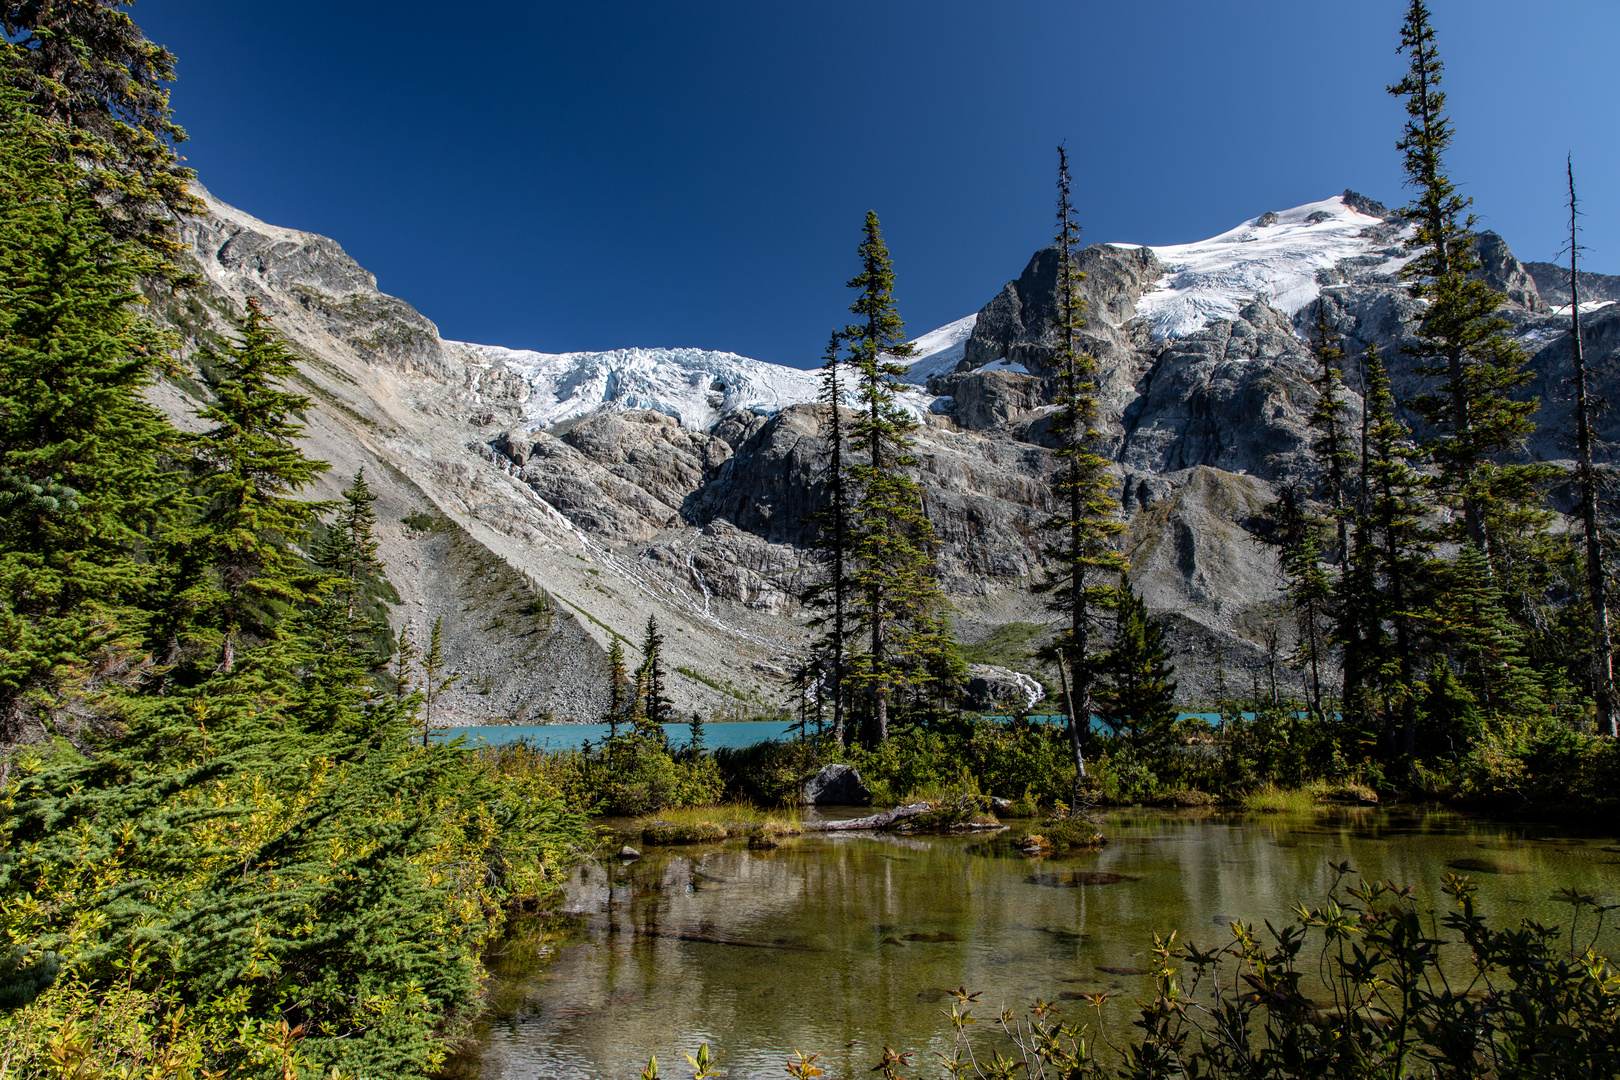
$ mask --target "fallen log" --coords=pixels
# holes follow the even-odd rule
[[[610,923],[603,927],[609,934],[630,933],[637,937],[654,938],[717,945],[772,950],[808,952],[822,951],[816,947],[790,943],[750,941],[692,932],[651,930],[643,928],[626,928]]]
[[[865,817],[839,821],[805,822],[800,826],[804,832],[874,830],[884,829],[899,821],[929,812],[933,808],[927,803],[918,803],[896,808]]]

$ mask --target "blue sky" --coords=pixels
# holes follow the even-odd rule
[[[173,106],[192,139],[181,149],[216,195],[267,221],[329,235],[452,338],[547,351],[640,346],[701,346],[808,367],[844,312],[863,213],[878,210],[895,260],[901,314],[914,334],[977,311],[1050,238],[1056,143],[1069,144],[1086,240],[1167,244],[1210,237],[1249,217],[1354,189],[1391,203],[1405,200],[1395,143],[1404,114],[1382,87],[1402,77],[1405,61],[1395,51],[1404,0],[1139,0],[1135,3],[931,0],[539,3],[489,0],[473,5],[343,0],[144,0],[133,12],[147,34],[179,55]],[[1457,134],[1449,171],[1521,258],[1554,258],[1561,244],[1564,154],[1574,151],[1592,270],[1620,273],[1620,124],[1616,124],[1613,44],[1620,40],[1620,5],[1611,0],[1431,0]]]

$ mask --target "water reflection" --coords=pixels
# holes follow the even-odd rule
[[[1347,861],[1367,877],[1414,885],[1431,905],[1446,867],[1475,875],[1484,911],[1567,924],[1569,912],[1549,895],[1568,885],[1610,900],[1620,885],[1614,838],[1574,837],[1553,830],[1482,822],[1445,812],[1352,808],[1304,816],[1240,817],[1217,813],[1134,811],[1109,816],[1104,851],[1036,862],[982,839],[813,834],[768,852],[727,845],[655,850],[637,862],[583,866],[570,887],[569,921],[534,925],[514,935],[495,962],[494,1018],[482,1033],[481,1053],[456,1063],[455,1074],[491,1078],[631,1077],[655,1053],[666,1066],[705,1041],[722,1052],[731,1078],[778,1076],[789,1050],[820,1051],[830,1076],[866,1073],[886,1045],[923,1052],[944,1048],[951,988],[983,990],[981,1016],[1040,997],[1069,1003],[1074,1017],[1088,1016],[1083,995],[1113,993],[1105,1021],[1116,1034],[1127,1035],[1134,1000],[1149,992],[1148,955],[1153,933],[1174,929],[1203,948],[1229,939],[1232,921],[1285,923],[1298,903],[1317,900],[1332,881],[1330,862]]]

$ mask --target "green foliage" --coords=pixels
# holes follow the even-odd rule
[[[58,160],[63,135],[25,112],[13,91],[0,92],[0,509],[0,737],[14,738],[25,717],[50,712],[50,695],[80,675],[93,657],[115,665],[136,639],[143,619],[136,606],[152,579],[151,565],[135,556],[165,513],[166,482],[158,458],[176,434],[142,395],[156,373],[165,344],[150,323],[134,313],[136,268],[126,248],[105,231],[99,210],[72,167]]]
[[[858,489],[850,530],[851,592],[850,631],[863,639],[867,650],[851,659],[848,679],[863,701],[863,743],[874,747],[889,737],[890,710],[902,695],[912,692],[912,712],[951,701],[963,675],[933,559],[934,533],[923,507],[921,485],[910,472],[918,463],[910,451],[916,420],[894,402],[906,369],[896,361],[912,354],[893,300],[894,272],[876,215],[868,211],[859,252],[863,269],[848,285],[861,291],[849,310],[863,320],[849,325],[841,335],[847,346],[847,362],[857,371],[860,406],[850,430],[852,445],[864,452],[864,460],[851,466],[848,474]]]
[[[1058,1076],[1081,1080],[1199,1077],[1209,1080],[1282,1080],[1302,1077],[1389,1080],[1424,1077],[1599,1077],[1620,1071],[1620,978],[1597,946],[1608,908],[1571,889],[1561,897],[1572,906],[1569,929],[1537,925],[1493,926],[1479,911],[1473,882],[1448,874],[1442,886],[1452,905],[1443,915],[1418,909],[1411,889],[1378,883],[1347,885],[1349,864],[1337,864],[1333,886],[1321,905],[1299,908],[1297,921],[1280,927],[1233,924],[1229,944],[1206,950],[1156,935],[1150,954],[1155,986],[1126,1040],[1107,1043],[1113,1060],[1105,1065],[1088,1026],[1066,1021],[1055,1005],[1038,999],[1022,1018],[1006,1009],[999,1022],[1013,1058],[968,1039],[978,994],[961,988],[950,1014],[955,1046],[943,1063],[950,1074]],[[1103,993],[1081,999],[1097,1016],[1100,1040]],[[873,1071],[894,1076],[888,1053]]]
[[[646,736],[661,740],[666,738],[662,725],[673,720],[673,703],[666,694],[666,673],[662,656],[663,636],[659,633],[655,617],[649,615],[642,646],[643,663],[638,673],[638,684],[641,688],[638,716],[638,730]]]
[[[721,748],[713,752],[729,795],[771,805],[796,802],[804,780],[828,763],[841,762],[856,766],[877,804],[897,804],[915,796],[934,795],[961,785],[965,778],[986,794],[1048,805],[1071,796],[1073,777],[1065,733],[1060,728],[1024,721],[971,720],[950,731],[911,727],[900,729],[884,744],[874,748],[842,747],[829,738],[765,742],[741,749]]]
[[[1079,350],[1078,334],[1085,325],[1085,305],[1078,288],[1083,276],[1073,264],[1080,233],[1073,211],[1067,149],[1059,145],[1057,236],[1058,269],[1055,367],[1059,384],[1052,430],[1060,441],[1056,452],[1060,467],[1052,486],[1056,511],[1044,526],[1051,538],[1044,552],[1055,568],[1053,577],[1044,587],[1050,594],[1049,609],[1067,616],[1067,623],[1048,648],[1051,656],[1062,668],[1071,754],[1078,783],[1091,733],[1093,698],[1103,651],[1093,633],[1095,621],[1117,603],[1117,582],[1128,566],[1112,542],[1123,530],[1109,460],[1100,453],[1103,438],[1097,429],[1097,360]]]
[[[116,240],[130,244],[130,259],[141,273],[157,273],[175,281],[189,280],[175,265],[181,247],[174,226],[182,214],[200,212],[204,206],[188,189],[195,173],[181,165],[175,146],[187,136],[172,120],[167,83],[174,79],[175,56],[149,41],[117,0],[84,0],[73,3],[9,2],[0,7],[0,24],[6,32],[0,64],[6,89],[23,98],[34,115],[58,128],[52,151],[55,160],[72,165],[79,184],[93,201],[101,228]]]
[[[518,742],[482,752],[501,764],[502,770],[531,773],[561,792],[567,804],[595,814],[635,816],[684,807],[705,806],[718,802],[726,789],[724,779],[714,756],[685,753],[671,754],[665,741],[630,731],[579,751],[545,751]]]
[[[543,778],[500,774],[461,749],[410,743],[420,701],[401,680],[396,696],[381,695],[370,674],[385,660],[370,600],[391,594],[376,557],[370,494],[358,476],[307,560],[300,552],[324,507],[295,498],[326,466],[298,450],[303,398],[284,389],[295,368],[273,327],[253,305],[239,339],[210,354],[206,437],[181,437],[143,398],[168,346],[135,312],[138,260],[105,229],[105,214],[130,207],[89,197],[82,141],[20,110],[13,90],[0,92],[0,702],[8,742],[18,720],[72,716],[74,742],[43,743],[49,753],[14,749],[0,765],[0,1059],[13,1076],[429,1076],[478,1006],[480,960],[510,900],[547,898],[586,840],[582,819]],[[127,62],[127,18],[105,3],[63,4],[56,24],[25,36],[39,49],[86,48],[70,64]],[[103,42],[45,33],[94,23],[118,31]],[[42,15],[7,9],[8,29]],[[111,68],[72,76],[109,80]]]
[[[1149,615],[1145,604],[1128,582],[1122,582],[1118,590],[1113,644],[1099,665],[1101,677],[1095,696],[1095,714],[1140,751],[1150,754],[1162,753],[1170,746],[1177,714],[1175,668],[1170,661],[1172,652],[1166,641],[1166,619]]]

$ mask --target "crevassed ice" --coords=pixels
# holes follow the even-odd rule
[[[822,374],[756,360],[732,353],[696,349],[640,348],[554,354],[461,343],[488,364],[502,364],[528,382],[530,393],[525,408],[525,425],[531,430],[545,429],[607,407],[611,411],[651,410],[669,415],[689,430],[708,430],[722,415],[740,410],[768,416],[791,405],[817,400]],[[900,406],[918,417],[930,411],[934,398],[916,391],[898,395]],[[844,370],[845,403],[855,406],[853,370]]]

